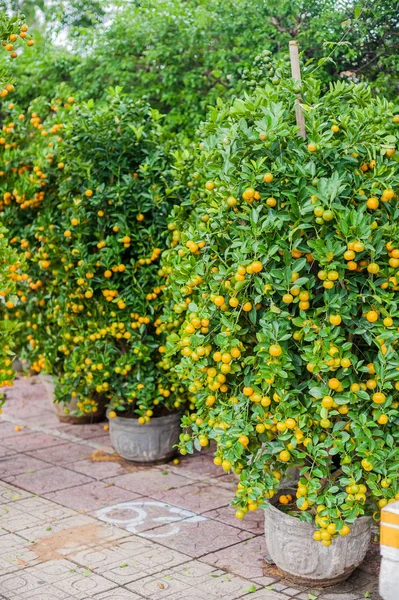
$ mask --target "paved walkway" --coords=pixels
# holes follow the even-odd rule
[[[297,588],[282,580],[275,568],[266,564],[262,512],[249,513],[244,521],[237,521],[229,504],[236,482],[214,465],[210,452],[184,458],[179,465],[170,464],[149,468],[139,468],[127,463],[113,454],[107,433],[101,424],[78,426],[59,423],[53,412],[45,389],[38,378],[18,378],[13,389],[7,390],[7,402],[0,419],[0,599],[17,600],[182,600],[234,600],[240,598],[251,600],[359,600],[363,598],[377,599],[378,544],[374,543],[365,562],[345,584],[324,590]]]

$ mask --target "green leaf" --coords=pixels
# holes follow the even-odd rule
[[[243,593],[253,593],[257,591],[257,588],[252,584],[249,589],[243,590],[242,594]]]
[[[86,569],[80,574],[84,577],[88,577],[92,575],[92,571],[90,569]]]

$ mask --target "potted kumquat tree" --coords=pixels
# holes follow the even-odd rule
[[[48,311],[50,331],[56,342],[55,348],[44,341],[46,361],[57,373],[56,400],[67,407],[72,400],[79,413],[92,413],[96,416],[106,403],[109,409],[111,443],[124,458],[138,462],[158,462],[174,454],[180,431],[180,411],[186,401],[185,389],[177,381],[176,376],[168,373],[168,365],[159,351],[162,341],[159,337],[158,316],[167,270],[159,266],[169,205],[165,147],[159,113],[144,103],[132,101],[118,89],[110,90],[107,104],[77,103],[66,119],[61,141],[54,149],[53,163],[58,171],[54,192],[56,196],[35,222],[46,231],[41,250],[46,259],[45,267],[52,274],[46,288],[51,289]]]
[[[380,508],[399,498],[399,362],[397,348],[399,337],[399,240],[398,217],[399,163],[395,148],[399,131],[399,108],[381,97],[373,98],[366,85],[338,82],[322,94],[320,82],[307,74],[301,88],[290,76],[284,61],[276,65],[271,81],[252,94],[212,109],[191,150],[176,156],[177,183],[180,187],[181,206],[175,208],[168,227],[173,231],[172,244],[164,263],[173,269],[168,281],[173,299],[162,320],[170,323],[176,313],[185,317],[179,332],[168,335],[167,355],[179,356],[175,370],[196,396],[195,413],[183,418],[184,431],[179,438],[182,454],[216,443],[214,462],[227,472],[234,470],[240,477],[234,502],[237,519],[244,519],[246,512],[265,507],[267,545],[272,558],[284,573],[299,580],[326,585],[346,578],[363,559],[369,543],[371,517],[378,518]],[[308,140],[299,137],[295,117],[295,99],[301,91]],[[280,486],[291,468],[299,469],[297,481]]]

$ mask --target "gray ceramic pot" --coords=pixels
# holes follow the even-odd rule
[[[97,423],[103,421],[105,417],[106,407],[106,400],[99,395],[95,398],[98,404],[98,408],[97,412],[86,415],[77,416],[74,412],[78,412],[77,403],[77,399],[71,398],[70,403],[59,403],[55,402],[55,396],[54,392],[55,388],[55,379],[50,375],[41,374],[40,379],[44,386],[50,402],[54,406],[54,411],[59,421],[72,424],[86,424]]]
[[[371,519],[367,517],[358,518],[351,527],[351,532],[348,536],[335,538],[330,547],[325,547],[319,542],[313,541],[314,526],[285,513],[268,503],[265,512],[265,528],[266,544],[269,555],[278,568],[286,577],[295,582],[323,587],[336,584],[347,579],[363,560],[367,551],[371,536]]]
[[[179,443],[180,425],[181,416],[179,412],[162,417],[152,418],[148,423],[140,425],[136,419],[117,417],[110,419],[109,428],[111,443],[116,452],[125,459],[137,463],[152,464],[161,463],[173,457],[176,453],[175,445]]]

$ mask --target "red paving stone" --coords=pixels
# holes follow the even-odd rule
[[[263,511],[259,510],[258,511],[248,512],[243,520],[238,520],[235,516],[235,509],[230,506],[225,506],[202,514],[204,516],[218,521],[244,530],[252,533],[256,535],[260,535],[264,533],[264,520]]]
[[[152,497],[165,502],[194,512],[199,514],[217,508],[228,505],[232,499],[230,491],[222,487],[210,486],[206,483],[197,483],[187,486],[167,491],[160,489],[152,493]]]
[[[60,424],[58,418],[51,412],[51,407],[44,411],[35,415],[28,416],[23,419],[25,423],[35,425],[39,428],[50,430],[55,430],[59,429]]]
[[[128,473],[132,473],[140,470],[142,468],[122,461],[106,460],[99,460],[99,461],[88,459],[76,462],[68,466],[73,470],[84,474],[98,480],[104,480],[108,483],[112,483],[117,484],[117,479],[124,476]],[[93,451],[93,448],[90,448],[90,455]]]
[[[5,481],[9,481],[9,478],[17,475],[48,468],[48,464],[42,461],[24,454],[20,454],[16,455],[13,455],[9,457],[5,457],[1,462],[1,479]]]
[[[131,533],[146,532],[162,527],[161,537],[167,537],[174,534],[180,527],[179,523],[191,517],[196,517],[196,521],[202,521],[206,519],[190,511],[161,502],[149,497],[139,497],[138,499],[120,503],[112,506],[103,508],[93,513],[98,519],[125,529]],[[153,537],[150,534],[146,537]]]
[[[13,448],[9,448],[2,446],[0,446],[0,459],[17,453],[17,450],[11,449]]]
[[[221,471],[220,466],[214,465],[212,454],[202,452],[201,453],[191,456],[182,457],[180,465],[167,467],[174,472],[193,479],[207,479],[223,475],[223,471]]]
[[[7,440],[7,446],[15,451],[22,452],[29,452],[33,456],[32,451],[37,450],[45,452],[47,448],[58,446],[65,443],[66,441],[59,438],[42,432],[31,432],[23,434],[23,436],[16,436]],[[35,458],[42,458],[40,455]],[[51,453],[55,450],[52,448]]]
[[[49,462],[55,465],[70,465],[73,467],[75,461],[79,461],[88,457],[94,451],[91,447],[81,444],[67,442],[67,441],[59,438],[58,443],[59,444],[54,447],[31,451],[29,455],[44,461]]]
[[[11,437],[15,437],[19,438],[28,433],[30,433],[30,429],[25,428],[22,424],[21,431],[15,431],[16,423],[9,422],[4,420],[0,416],[0,438],[4,446],[4,440]]]
[[[103,432],[103,428],[101,424],[95,424],[73,425],[65,423],[59,423],[58,428],[62,433],[67,434],[78,437],[83,440],[90,440],[100,437],[109,444],[109,437],[101,434]]]
[[[264,536],[258,536],[249,540],[218,551],[209,553],[202,557],[201,561],[226,571],[234,573],[251,580],[257,580],[267,575],[267,569],[265,559],[266,549]]]
[[[100,481],[94,481],[83,485],[49,493],[44,494],[44,497],[67,507],[77,510],[83,510],[87,512],[91,512],[97,509],[133,499],[140,498],[137,494]],[[85,476],[74,473],[74,475],[85,477]]]
[[[130,473],[109,479],[108,481],[124,489],[130,490],[139,494],[151,496],[159,491],[166,491],[189,485],[195,481],[172,472],[166,465],[163,470],[157,469],[151,469],[141,470],[134,473]]]
[[[88,483],[92,480],[86,476],[58,466],[53,466],[49,467],[48,463],[44,463],[47,468],[42,468],[37,470],[33,470],[15,475],[2,476],[3,480],[16,486],[29,491],[35,494],[44,494]]]
[[[112,448],[110,441],[109,434],[104,432],[102,424],[98,424],[98,435],[89,438],[90,443],[96,443],[103,446],[108,448]]]
[[[250,533],[238,529],[215,521],[193,517],[186,519],[172,525],[168,524],[150,531],[143,532],[138,535],[148,538],[167,547],[186,554],[194,558],[202,557],[210,551],[215,552],[223,548],[228,548],[251,537]]]

